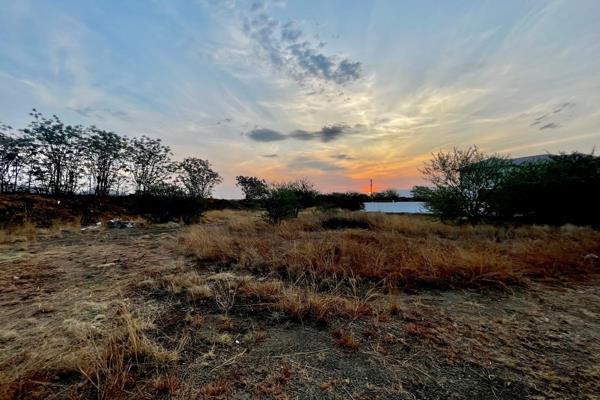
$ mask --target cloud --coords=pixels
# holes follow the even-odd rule
[[[328,55],[320,50],[326,45],[316,37],[307,37],[296,21],[290,21],[283,24],[266,13],[267,6],[263,3],[254,3],[250,9],[250,13],[244,17],[244,30],[247,36],[252,39],[257,48],[259,55],[276,70],[280,71],[301,85],[327,83],[342,85],[360,79],[362,74],[361,63],[334,55]]]
[[[538,117],[529,125],[530,127],[539,126],[539,130],[553,129],[561,126],[556,122],[556,118],[564,120],[564,119],[569,118],[569,115],[563,115],[566,114],[575,107],[576,103],[570,102],[563,102],[553,107],[551,111],[545,113]]]
[[[539,130],[552,129],[557,128],[560,126],[554,123],[549,123],[540,127]]]
[[[288,138],[286,135],[274,130],[264,128],[255,129],[250,131],[246,134],[249,138],[255,141],[262,142],[268,142],[284,140]]]
[[[333,158],[339,160],[355,160],[355,158],[346,154],[341,153],[343,154],[338,154],[331,156]]]
[[[217,121],[216,124],[217,125],[227,124],[233,121],[233,119],[228,117],[226,118],[224,118]]]
[[[323,126],[320,130],[316,131],[295,130],[287,134],[267,128],[260,128],[249,131],[245,135],[249,137],[252,140],[260,142],[270,142],[291,139],[306,141],[318,140],[322,142],[330,142],[338,139],[343,135],[352,133],[355,129],[345,124],[332,124]]]

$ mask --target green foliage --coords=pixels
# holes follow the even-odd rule
[[[180,173],[178,179],[178,181],[182,183],[190,196],[201,198],[207,198],[211,196],[213,188],[216,184],[221,183],[222,179],[220,175],[212,169],[210,163],[206,160],[191,157],[185,159],[181,162],[176,164],[176,168]]]
[[[333,192],[335,193],[323,194],[318,195],[316,200],[319,206],[324,209],[331,209],[338,208],[356,211],[361,209],[364,202],[367,202],[371,200],[369,196],[363,193],[351,192],[343,193]]]
[[[465,219],[472,223],[478,222],[492,215],[493,211],[490,206],[490,197],[508,175],[512,165],[511,161],[497,155],[488,156],[480,152],[478,147],[474,146],[464,150],[455,148],[449,152],[440,152],[433,154],[433,158],[426,164],[422,171],[425,176],[432,184],[432,188],[418,188],[412,192],[414,196],[424,199],[429,210],[443,219]]]
[[[268,187],[266,181],[257,177],[247,176],[236,176],[236,186],[240,187],[244,194],[246,200],[256,200],[264,198],[268,192]]]
[[[313,184],[303,178],[302,180],[282,183],[271,184],[268,188],[267,194],[264,199],[264,206],[266,211],[265,218],[269,223],[275,224],[280,222],[285,219],[294,218],[298,216],[300,209],[316,205],[316,200],[318,193]]]
[[[266,212],[265,214],[265,218],[269,223],[276,224],[285,219],[294,218],[298,216],[300,205],[299,197],[296,191],[284,185],[273,185],[269,190],[264,202]]]
[[[600,158],[591,154],[576,153],[550,156],[546,161],[526,163],[512,169],[509,177],[504,181],[502,186],[493,195],[493,207],[496,211],[498,218],[503,220],[516,219],[532,223],[559,224],[567,223],[600,225],[600,163]]]
[[[414,197],[423,199],[434,214],[445,220],[477,222],[484,221],[496,222],[519,221],[530,223],[555,224],[567,223],[600,225],[600,157],[578,153],[555,155],[543,160],[529,162],[517,165],[509,160],[495,156],[486,156],[473,147],[464,151],[455,149],[451,152],[436,154],[423,171],[431,183],[432,187],[414,187],[413,192]]]
[[[402,198],[396,190],[392,189],[386,189],[385,191],[373,193],[372,200],[373,201],[398,201],[402,199]]]

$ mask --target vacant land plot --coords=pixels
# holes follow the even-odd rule
[[[208,212],[202,224],[186,227],[151,225],[135,229],[86,231],[53,229],[41,232],[31,228],[0,235],[0,398],[196,398],[200,399],[259,398],[415,399],[448,398],[594,398],[600,391],[600,259],[600,233],[584,228],[449,226],[420,217],[308,212],[274,227],[264,223],[256,212]]]

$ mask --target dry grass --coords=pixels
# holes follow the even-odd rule
[[[25,359],[9,359],[4,362],[8,365],[0,365],[0,398],[45,398],[60,381],[80,381],[78,387],[65,387],[65,389],[77,389],[79,393],[93,393],[93,397],[100,399],[108,399],[129,397],[127,394],[136,383],[136,373],[142,368],[155,367],[176,361],[178,356],[176,352],[166,350],[146,337],[144,330],[148,328],[147,324],[135,318],[123,307],[114,318],[114,323],[102,328],[91,329],[84,325],[71,327],[75,338],[59,347],[54,342],[41,343],[38,347],[18,356]],[[171,381],[169,391],[175,388],[175,382]],[[152,385],[164,387],[156,381]],[[10,363],[15,363],[13,368],[8,367]],[[57,330],[54,335],[61,335]]]
[[[0,230],[0,244],[13,244],[19,242],[34,242],[42,237],[61,237],[64,233],[69,232],[71,233],[80,231],[80,218],[76,218],[69,221],[61,221],[57,220],[53,221],[49,227],[42,228],[28,222],[22,224],[10,226]]]
[[[581,398],[598,392],[597,344],[598,286],[598,259],[587,255],[600,253],[600,233],[586,228],[447,226],[423,217],[309,212],[277,226],[266,225],[255,212],[209,211],[203,224],[185,228],[148,227],[138,230],[65,234],[56,239],[38,233],[35,243],[13,242],[13,235],[0,249],[9,249],[9,256],[0,257],[2,291],[0,313],[0,398],[71,398],[124,399],[149,398],[398,398],[522,398]],[[512,284],[528,284],[527,290],[419,290],[421,286],[458,287],[508,286]],[[335,223],[324,224],[333,217],[351,222],[336,229]],[[418,290],[391,290],[406,285]],[[352,225],[367,229],[346,229]],[[28,241],[23,227],[22,240]]]
[[[600,233],[589,228],[532,226],[524,227],[472,226],[449,226],[423,217],[356,213],[338,213],[336,217],[365,222],[371,229],[326,230],[322,228],[323,222],[332,215],[311,212],[305,213],[295,220],[285,221],[277,226],[269,226],[257,220],[255,215],[227,212],[219,218],[208,218],[211,223],[192,227],[180,237],[180,242],[185,251],[203,261],[217,261],[234,265],[254,273],[275,273],[294,280],[309,276],[313,279],[352,277],[363,280],[382,281],[389,287],[410,285],[417,286],[456,287],[490,285],[522,284],[533,278],[559,278],[588,273],[598,269],[598,260],[584,256],[600,253]]]
[[[197,397],[199,399],[228,399],[232,392],[232,386],[231,382],[225,379],[221,378],[202,386],[198,392]]]

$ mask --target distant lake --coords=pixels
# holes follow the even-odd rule
[[[364,211],[367,212],[399,213],[419,214],[430,213],[425,207],[425,202],[418,202],[364,202]]]

